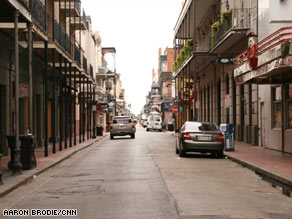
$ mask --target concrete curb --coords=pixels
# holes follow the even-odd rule
[[[273,187],[279,187],[282,189],[282,193],[287,196],[290,197],[292,196],[292,181],[286,177],[276,173],[270,170],[268,170],[262,167],[260,167],[247,161],[245,161],[241,159],[228,154],[225,154],[226,157],[234,162],[235,162],[241,165],[242,166],[252,170],[257,174],[261,176],[263,180],[267,181],[271,183]]]
[[[55,166],[80,151],[87,148],[96,143],[99,141],[103,140],[108,135],[107,133],[101,138],[95,139],[95,140],[87,145],[86,145],[75,150],[70,153],[65,155],[65,156],[58,159],[49,164],[48,165],[34,171],[33,171],[23,179],[14,185],[11,186],[11,187],[0,193],[0,198],[1,198],[8,194],[19,187],[25,184],[31,180],[33,179],[34,175],[39,175],[49,169]]]

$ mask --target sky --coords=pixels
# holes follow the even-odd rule
[[[93,31],[99,31],[102,39],[102,47],[116,47],[116,53],[115,57],[116,67],[116,71],[121,74],[122,86],[125,90],[125,96],[126,102],[131,104],[131,110],[136,115],[140,113],[146,101],[146,96],[151,89],[152,77],[152,69],[158,70],[158,51],[161,47],[163,52],[166,47],[173,48],[174,28],[182,8],[182,0],[82,0],[82,7],[87,15],[91,16]]]

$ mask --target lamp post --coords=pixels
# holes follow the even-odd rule
[[[18,27],[19,11],[17,10],[15,11],[14,20],[15,18],[14,25],[14,42],[15,62],[15,142],[14,153],[15,153],[13,165],[13,173],[16,174],[20,173],[21,171],[22,166],[20,160],[20,151],[19,130],[19,54],[18,35]]]
[[[27,43],[28,55],[28,68],[29,94],[29,122],[28,133],[33,134],[33,87],[32,68],[32,58],[33,40],[33,34],[32,23],[27,23],[27,27],[23,32],[24,35],[28,44]]]

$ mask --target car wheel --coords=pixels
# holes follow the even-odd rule
[[[134,139],[135,138],[135,134],[132,134],[131,137],[132,138]]]
[[[186,155],[186,154],[185,150],[181,149],[181,146],[179,149],[179,156],[181,157],[185,157]]]
[[[111,140],[115,138],[114,137],[113,135],[110,135],[110,138]]]
[[[182,157],[186,157],[186,152],[183,150],[179,149],[179,156]]]
[[[159,132],[162,132],[162,129],[160,129]]]
[[[149,129],[147,127],[146,131],[149,132]]]
[[[224,154],[223,151],[219,151],[218,153],[217,151],[217,158],[223,158]]]

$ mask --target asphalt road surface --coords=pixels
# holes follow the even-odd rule
[[[148,132],[138,125],[135,140],[128,137],[117,137],[112,141],[108,137],[94,145],[79,152],[60,164],[37,177],[29,183],[15,190],[0,200],[0,209],[2,214],[3,209],[77,209],[77,216],[68,217],[85,219],[89,218],[128,219],[145,218],[170,219],[174,218],[187,219],[220,219],[239,218],[244,219],[251,218],[256,219],[260,218],[285,219],[292,218],[292,199],[282,195],[280,190],[263,181],[251,171],[227,159],[219,159],[206,155],[191,154],[184,158],[180,158],[175,153],[175,139],[168,133]],[[43,218],[69,218],[56,216]],[[19,217],[7,217],[1,216],[1,218],[21,218]],[[30,216],[25,218],[41,218]]]

